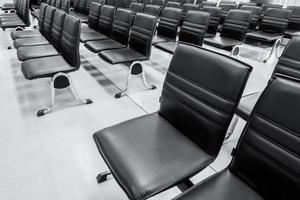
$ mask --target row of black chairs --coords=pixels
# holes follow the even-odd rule
[[[299,63],[300,57],[297,52],[300,47],[300,37],[295,36],[289,43],[278,63],[276,73],[270,80],[268,85],[256,103],[237,145],[232,152],[233,159],[228,167],[194,186],[190,178],[210,165],[216,158],[223,143],[226,132],[235,113],[251,70],[250,66],[235,59],[194,45],[183,43],[179,44],[171,61],[165,80],[160,100],[161,104],[158,112],[127,121],[104,129],[94,134],[94,139],[100,153],[110,171],[103,172],[97,176],[98,183],[104,182],[111,173],[130,200],[144,200],[177,185],[183,193],[173,200],[238,200],[242,199],[257,200],[271,199],[276,200],[294,199],[300,193],[300,165],[299,161],[300,151],[300,127],[298,122],[300,105],[300,81],[299,77],[300,67]]]
[[[43,2],[49,5],[58,8],[56,9],[60,9],[66,12],[67,13],[69,12],[70,6],[70,0],[45,0],[45,2]],[[32,16],[36,18],[39,18],[39,9],[34,9],[36,10],[31,11]]]

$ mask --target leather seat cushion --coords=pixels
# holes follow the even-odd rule
[[[205,38],[210,38],[215,37],[215,34],[207,33],[205,34]]]
[[[23,38],[38,37],[42,36],[42,35],[39,30],[26,30],[24,31],[15,31],[11,32],[11,38],[14,40],[18,38]]]
[[[15,17],[19,16],[15,13],[3,13],[1,14],[0,15],[0,19],[4,17]]]
[[[59,72],[63,72],[67,73],[76,70],[76,68],[71,67],[63,57],[59,55],[60,56],[53,56],[27,60],[22,63],[21,67],[23,74],[26,79],[34,79],[47,77],[51,77],[55,74]]]
[[[147,60],[148,58],[142,54],[132,49],[128,48],[121,48],[123,49],[118,49],[101,51],[99,54],[100,57],[109,62],[112,64],[123,63],[127,62],[140,61]]]
[[[249,120],[250,115],[253,110],[253,109],[261,94],[261,92],[256,92],[258,93],[254,93],[241,98],[240,102],[237,109],[236,114],[239,116],[243,119],[247,121]]]
[[[24,46],[29,46],[44,45],[49,44],[49,42],[45,37],[41,36],[39,37],[23,38],[18,39],[14,40],[14,47],[17,48]]]
[[[1,22],[12,21],[19,21],[17,20],[22,21],[22,19],[18,16],[7,16],[9,17],[4,17],[0,18],[0,22],[3,23]]]
[[[88,22],[88,16],[82,13],[76,12],[70,12],[69,14],[73,15],[80,19],[81,24],[82,23],[84,23]]]
[[[96,53],[101,52],[99,51],[114,49],[125,48],[126,46],[112,39],[106,39],[108,40],[103,40],[89,41],[85,43],[85,47],[90,50]]]
[[[154,191],[158,192],[169,187],[183,179],[194,174],[212,162],[213,158],[203,151],[193,142],[176,129],[170,123],[157,113],[134,119],[102,130],[94,134],[94,138],[100,152],[118,182],[132,200],[146,199],[148,197],[154,195]]]
[[[9,10],[17,8],[16,7],[15,3],[4,3],[1,8],[1,10]]]
[[[61,54],[50,44],[49,45],[33,46],[21,47],[17,49],[17,53],[18,59],[22,61],[30,59],[43,57],[59,55]]]
[[[281,35],[277,33],[269,33],[261,31],[258,31],[254,32],[250,32],[246,34],[246,38],[248,38],[261,41],[268,42],[274,42],[278,39],[281,38]]]
[[[216,36],[211,38],[206,38],[204,39],[204,43],[208,45],[223,49],[229,49],[235,46],[236,45],[242,44],[240,43],[242,42],[234,39],[222,37]]]
[[[80,36],[80,40],[81,42],[85,42],[95,40],[99,40],[108,39],[109,37],[99,32],[95,31],[90,31],[86,32],[82,32]]]
[[[300,35],[300,30],[292,29],[287,29],[284,34],[286,36],[290,38],[295,35]]]
[[[89,27],[88,24],[82,23],[81,24],[81,33],[86,32],[91,32],[95,31],[95,30]]]
[[[190,190],[182,194],[178,197],[173,200],[265,200],[261,196],[250,187],[241,180],[235,175],[227,169],[227,170],[222,171],[218,174],[207,179],[201,182],[195,186]]]
[[[172,42],[165,42],[156,44],[155,47],[156,47],[162,50],[172,54],[175,52],[176,48],[178,43],[174,41]]]
[[[3,28],[14,28],[20,26],[18,27],[23,27],[27,26],[23,21],[19,20],[15,20],[11,21],[5,21],[0,23],[0,26]]]
[[[170,38],[159,35],[155,35],[153,38],[152,43],[152,45],[154,45],[158,43],[165,42],[174,41]]]

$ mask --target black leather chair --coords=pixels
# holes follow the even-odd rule
[[[11,3],[3,3],[2,7],[1,5],[1,10],[5,11],[17,9],[16,8],[19,0],[15,0]]]
[[[288,10],[292,10],[292,12],[291,16],[290,21],[284,34],[284,37],[291,38],[296,35],[300,35],[300,6],[288,6],[287,8]]]
[[[257,6],[257,3],[253,2],[240,2],[238,5],[238,9],[240,9],[244,6]]]
[[[81,32],[86,32],[98,30],[99,20],[100,15],[101,11],[102,4],[97,3],[92,1],[91,6],[89,13],[88,20],[87,24],[83,23],[81,23]]]
[[[217,33],[218,28],[220,21],[222,10],[223,9],[218,7],[204,6],[202,10],[203,12],[207,12],[210,13],[211,19],[210,17],[210,22],[206,33],[205,36],[206,37],[214,37]]]
[[[129,33],[132,22],[133,16],[133,11],[128,10],[124,9],[118,8],[115,15],[112,28],[111,39],[99,40],[93,41],[89,41],[84,44],[85,47],[91,51],[95,53],[105,50],[124,48],[127,47],[128,43]]]
[[[200,5],[200,7],[208,6],[212,7],[216,7],[217,6],[217,2],[203,1]]]
[[[140,0],[142,4],[146,5],[144,6],[151,4],[152,2],[152,0]]]
[[[28,46],[20,47],[17,49],[17,53],[18,59],[22,61],[30,59],[38,58],[42,57],[60,55],[61,53],[61,44],[62,36],[64,25],[66,14],[65,12],[60,10],[56,10],[55,13],[53,27],[51,33],[51,37],[49,41],[48,40],[49,44],[43,45]]]
[[[208,178],[196,185],[190,190],[189,190],[173,200],[238,200],[242,199],[253,200],[263,200],[267,199],[280,200],[294,199],[299,195],[300,187],[300,180],[298,175],[300,174],[299,153],[300,153],[299,126],[298,120],[300,116],[295,110],[299,110],[300,92],[300,84],[299,79],[293,79],[285,77],[274,77],[269,84],[256,105],[248,123],[242,134],[237,147],[233,153],[233,159],[229,167],[213,176]]]
[[[148,89],[153,89],[157,88],[153,85],[148,86],[146,79],[144,74],[143,65],[140,61],[148,60],[151,54],[151,48],[153,36],[155,32],[157,19],[155,16],[149,15],[142,13],[137,13],[134,19],[133,25],[132,25],[129,38],[129,44],[127,48],[118,49],[101,51],[99,54],[100,57],[112,64],[116,64],[121,63],[130,64],[130,70],[128,74],[128,80],[127,78],[126,88],[121,92],[116,94],[115,97],[119,98],[126,94],[130,80],[132,75],[137,75],[141,74],[143,79],[144,86]]]
[[[42,34],[44,35],[33,37],[27,38],[23,38],[15,39],[13,44],[15,48],[19,48],[19,47],[40,45],[49,44],[49,40],[51,39],[51,32],[53,27],[55,12],[56,11],[55,7],[51,6],[47,6],[45,13],[44,21],[43,26],[43,30]]]
[[[258,26],[259,18],[260,14],[261,16],[262,8],[258,6],[247,6],[245,5],[240,8],[242,10],[247,10],[253,12],[252,19],[251,17],[251,22],[249,28],[249,30],[256,30]]]
[[[30,80],[42,78],[51,78],[51,100],[49,108],[38,111],[37,116],[41,116],[52,111],[55,101],[55,90],[70,87],[73,93],[76,100],[80,103],[85,104],[89,104],[93,102],[89,99],[80,99],[77,94],[69,76],[68,73],[78,70],[80,66],[79,42],[80,32],[80,20],[72,15],[67,15],[65,19],[64,26],[61,43],[61,49],[62,55],[52,56],[27,60],[23,62],[21,67],[23,74],[25,78]]]
[[[196,0],[195,3],[196,4],[200,5],[201,3],[202,5],[203,0]]]
[[[49,5],[55,7],[56,3],[57,0],[50,0],[50,1]]]
[[[40,7],[40,11],[39,14],[40,16],[38,22],[39,29],[37,30],[32,30],[16,31],[12,31],[11,33],[11,37],[13,40],[21,38],[27,38],[32,37],[41,36],[43,32],[43,26],[45,14],[46,9],[48,5],[49,4],[42,3]]]
[[[222,8],[221,18],[220,20],[220,24],[224,24],[223,23],[228,15],[230,10],[234,10],[238,7],[237,6],[236,4],[226,3],[221,3],[217,6],[221,8]]]
[[[197,45],[202,46],[206,31],[208,27],[210,20],[210,14],[206,12],[196,11],[188,11],[187,16],[186,16],[179,33],[179,42],[185,42]],[[156,47],[160,49],[169,53],[174,53],[175,50],[177,46],[178,42],[174,41],[170,42],[165,42],[156,44],[155,47]]]
[[[221,31],[220,36],[216,36],[212,38],[205,38],[204,43],[208,45],[212,46],[226,50],[232,50],[234,46],[242,44],[244,40],[246,34],[252,17],[252,12],[243,10],[233,10],[229,11],[228,15],[223,24],[222,30]]]
[[[98,32],[97,30],[85,32],[82,32],[80,37],[80,41],[84,43],[88,41],[108,39],[111,33],[114,15],[115,15],[115,7],[108,5],[104,5],[101,7],[100,18],[99,16],[98,27]]]
[[[209,165],[217,156],[221,147],[225,134],[245,86],[246,82],[251,71],[251,67],[231,58],[194,45],[179,44],[171,62],[162,91],[160,110],[156,113],[130,120],[99,131],[94,134],[94,139],[102,156],[117,182],[131,200],[144,200],[185,181]],[[104,181],[108,173],[102,173],[97,177],[99,181]]]
[[[145,5],[144,9],[144,13],[147,14],[153,15],[157,17],[159,17],[162,11],[162,7],[157,5]]]
[[[167,1],[166,7],[179,8],[181,8],[181,4],[179,2],[175,2],[169,1],[168,3]]]
[[[157,5],[163,7],[165,7],[166,3],[166,1],[164,0],[152,0],[152,2],[150,2],[154,5]]]
[[[131,10],[135,12],[136,13],[143,12],[144,6],[144,4],[140,3],[131,3],[130,7],[128,8]]]
[[[165,42],[174,41],[176,40],[178,27],[181,19],[182,10],[177,8],[167,7],[166,6],[162,12],[159,23],[157,29],[157,34],[153,39],[152,44],[154,45],[158,43]]]
[[[264,59],[263,62],[267,62],[271,57],[274,51],[277,57],[277,53],[279,46],[280,48],[281,40],[288,25],[289,23],[292,11],[290,10],[283,9],[269,8],[265,13],[261,23],[258,30],[253,32],[247,33],[246,36],[246,42],[256,42],[268,44],[273,46],[267,58]]]
[[[262,11],[260,17],[260,23],[261,21],[262,20],[264,16],[266,11],[270,8],[275,8],[279,9],[283,7],[282,5],[274,4],[266,3],[264,3],[260,6],[262,7]]]
[[[182,11],[181,24],[180,24],[181,26],[186,16],[188,11],[193,10],[199,10],[199,5],[195,4],[183,4],[182,7]]]
[[[87,23],[88,19],[88,14],[89,12],[88,7],[89,7],[87,3],[89,1],[85,0],[74,0],[73,6],[70,10],[70,14],[74,15],[75,16],[80,19],[81,22],[83,23]]]

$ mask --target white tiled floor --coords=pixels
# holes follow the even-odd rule
[[[6,48],[11,42],[8,31],[0,31],[0,116],[1,128],[0,151],[0,200],[92,200],[118,200],[127,198],[115,181],[111,178],[106,182],[98,185],[95,178],[98,173],[107,169],[106,165],[99,155],[91,135],[96,131],[119,122],[157,111],[159,107],[159,98],[163,82],[172,56],[153,47],[151,59],[146,62],[146,72],[148,81],[155,84],[158,88],[147,92],[139,83],[140,79],[134,79],[127,96],[116,100],[113,95],[125,86],[127,67],[123,65],[109,65],[93,53],[81,46],[82,66],[80,70],[70,75],[80,96],[90,98],[95,102],[90,105],[78,105],[72,100],[70,91],[59,91],[57,98],[57,103],[54,112],[40,118],[36,118],[36,111],[47,106],[49,102],[49,80],[45,79],[30,81],[24,79],[20,67],[20,63],[17,59],[15,50],[7,50]],[[266,84],[271,74],[276,61],[266,64],[256,61],[262,58],[266,51],[253,49],[244,49],[242,55],[252,59],[240,58],[254,67],[244,94],[262,90]],[[211,175],[227,166],[230,161],[230,152],[237,141],[245,123],[240,119],[232,137],[224,145],[217,159],[213,164],[191,179],[195,183]],[[181,192],[175,187],[150,199],[170,199]],[[208,48],[213,49],[212,47],[204,46]]]

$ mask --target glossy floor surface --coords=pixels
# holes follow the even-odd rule
[[[54,112],[38,118],[35,113],[40,109],[48,106],[50,93],[49,86],[50,80],[44,79],[29,81],[23,77],[20,67],[21,63],[17,58],[15,49],[7,50],[8,46],[12,44],[10,37],[10,30],[4,31],[0,30],[0,120],[1,124],[0,153],[0,200],[120,200],[128,199],[112,177],[106,182],[98,185],[95,178],[97,174],[108,169],[98,153],[92,137],[94,132],[108,126],[133,118],[155,112],[159,109],[159,99],[163,82],[172,56],[153,47],[151,59],[145,63],[145,71],[149,82],[154,84],[159,88],[148,92],[142,87],[140,78],[134,78],[127,96],[120,99],[115,99],[114,94],[124,87],[128,68],[124,65],[109,65],[93,53],[81,46],[82,66],[80,70],[70,74],[76,88],[81,97],[90,97],[95,103],[88,105],[77,105],[68,90],[58,91]],[[260,62],[268,51],[258,48],[246,47],[242,49],[241,59],[253,66],[253,70],[244,94],[262,90],[269,79],[276,62],[275,58],[267,64]],[[213,164],[191,179],[195,184],[204,178],[213,174],[227,166],[230,161],[230,152],[236,143],[245,123],[240,119],[231,139],[225,142],[217,159]],[[181,192],[175,187],[150,199],[170,199]]]

